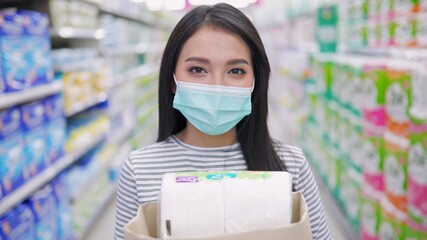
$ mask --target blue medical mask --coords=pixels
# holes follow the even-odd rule
[[[251,95],[254,87],[247,88],[212,85],[199,84],[177,81],[174,75],[177,88],[173,103],[173,107],[181,112],[188,121],[199,130],[209,135],[219,135],[225,133],[231,129],[246,116],[251,113]]]

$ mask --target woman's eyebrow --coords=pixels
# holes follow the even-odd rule
[[[226,63],[227,65],[244,64],[250,65],[248,61],[247,60],[242,58],[237,58],[239,59],[232,59],[227,61]],[[199,62],[207,64],[210,63],[209,59],[204,58],[200,57],[190,57],[186,59],[185,62],[196,61],[194,62]]]
[[[210,62],[208,59],[200,57],[190,57],[186,59],[185,62],[195,61],[196,62],[206,63],[206,64]]]
[[[240,58],[238,59],[234,59],[227,61],[227,65],[243,64],[245,64],[249,65],[249,63],[246,59]]]

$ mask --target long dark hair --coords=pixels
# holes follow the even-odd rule
[[[172,90],[174,85],[173,76],[179,55],[185,42],[198,30],[204,26],[211,26],[218,27],[231,33],[235,34],[244,40],[249,47],[251,52],[252,64],[254,66],[255,86],[252,95],[252,113],[237,124],[237,134],[240,145],[249,170],[256,170],[277,171],[286,170],[282,161],[281,161],[276,152],[268,130],[267,123],[268,105],[267,96],[270,73],[270,65],[261,39],[257,31],[249,19],[239,10],[228,4],[221,3],[211,6],[200,6],[195,8],[188,13],[181,19],[172,32],[166,46],[164,51],[160,68],[159,85],[159,130],[158,141],[163,141],[173,134],[178,133],[186,127],[187,120],[179,111],[173,108],[173,103],[174,95]]]

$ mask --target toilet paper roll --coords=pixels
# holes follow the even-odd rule
[[[161,193],[160,209],[159,213],[161,237],[165,239],[169,237],[197,237],[259,229],[275,226],[290,224],[292,209],[292,178],[290,174],[285,172],[257,172],[247,171],[245,172],[195,172],[166,174],[163,179]]]
[[[224,232],[224,193],[222,181],[205,181],[191,173],[184,173],[180,174],[167,174],[163,177],[162,184],[160,204],[160,209],[159,209],[161,222],[159,223],[162,239],[166,239],[169,236],[196,236],[208,234],[208,235],[215,234],[219,232]]]

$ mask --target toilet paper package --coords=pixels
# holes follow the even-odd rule
[[[381,223],[381,207],[379,201],[371,198],[364,193],[362,202],[361,219],[361,227],[360,240],[379,240],[379,227]]]
[[[379,233],[380,239],[388,239],[405,240],[405,223],[404,219],[406,218],[406,214],[394,208],[387,198],[383,198],[385,199],[381,203],[382,206],[381,211],[381,223],[379,229]]]
[[[384,174],[384,182],[385,190],[384,188],[385,197],[392,205],[400,211],[405,212],[407,211],[407,205],[408,173],[407,169],[408,157],[408,147],[397,146],[390,141],[387,137],[385,140]]]
[[[164,239],[171,237],[197,237],[262,229],[274,226],[286,225],[291,223],[292,207],[292,178],[290,174],[285,172],[187,172],[185,173],[172,173],[164,175],[160,197],[159,219],[160,223],[158,224],[160,236]]]
[[[419,125],[412,123],[410,129],[410,142],[408,162],[408,213],[410,220],[418,224],[422,225],[427,229],[427,154],[427,124]]]

